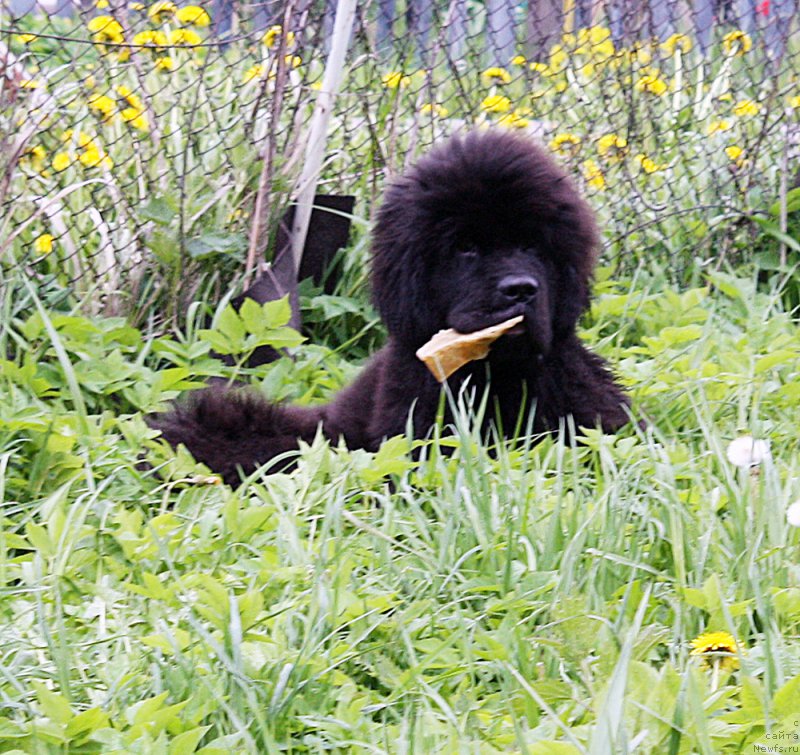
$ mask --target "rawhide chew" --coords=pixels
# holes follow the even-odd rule
[[[416,357],[423,361],[437,380],[442,382],[463,365],[470,361],[486,358],[490,345],[501,336],[523,321],[524,317],[520,315],[506,321],[475,332],[465,334],[449,329],[439,331],[425,344],[416,351]]]

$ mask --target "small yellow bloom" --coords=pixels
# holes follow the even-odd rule
[[[717,631],[702,634],[691,641],[692,648],[690,655],[699,656],[705,667],[710,668],[716,666],[720,669],[733,671],[739,667],[739,655],[744,654],[745,649],[729,632]]]
[[[790,96],[788,99],[788,105],[790,108],[795,110],[800,109],[800,96]]]
[[[40,145],[35,145],[26,149],[25,150],[20,159],[22,165],[30,165],[30,167],[37,171],[42,171],[46,157],[46,150]]]
[[[494,85],[506,85],[512,81],[512,77],[506,69],[499,67],[492,67],[487,69],[480,75],[484,83]]]
[[[534,72],[543,75],[547,76],[552,74],[550,67],[546,64],[539,62],[534,62],[529,65],[529,69]]]
[[[582,141],[580,136],[570,133],[557,133],[549,143],[550,148],[557,153],[568,157],[575,156],[579,151]]]
[[[75,132],[72,128],[64,131],[61,137],[63,142],[71,142],[82,148],[90,147],[93,143],[93,139],[88,133],[81,131]]]
[[[108,0],[96,0],[95,5],[96,9],[104,9],[109,7],[109,3]]]
[[[52,166],[55,171],[60,172],[68,168],[72,161],[69,155],[64,152],[60,152],[55,155],[52,162]]]
[[[511,110],[512,105],[511,101],[508,97],[501,95],[488,95],[481,103],[481,108],[485,111],[491,113],[505,113]]]
[[[651,174],[662,171],[666,166],[657,163],[643,153],[641,153],[636,155],[635,160],[639,165],[644,173]]]
[[[149,18],[156,23],[164,23],[170,21],[176,14],[178,9],[175,3],[170,0],[157,0],[159,1],[150,6],[147,12]]]
[[[87,29],[95,35],[108,38],[108,41],[124,41],[124,36],[123,29],[120,23],[110,15],[101,15],[90,19],[87,25]]]
[[[92,95],[88,100],[88,106],[91,111],[95,111],[105,122],[112,122],[116,107],[115,100],[106,95]]]
[[[35,251],[41,254],[47,254],[52,252],[54,237],[50,234],[45,233],[38,237],[34,241],[34,247]]]
[[[117,101],[120,109],[130,108],[141,111],[145,108],[140,97],[133,92],[130,88],[124,85],[117,85],[114,89],[117,95]]]
[[[88,148],[80,152],[78,156],[80,163],[86,167],[100,167],[106,169],[110,169],[113,165],[112,161],[100,147],[93,145]]]
[[[554,45],[551,49],[548,68],[552,75],[562,72],[567,68],[569,60],[569,55],[562,45]]]
[[[192,29],[186,28],[180,28],[176,29],[171,29],[168,34],[168,40],[170,45],[177,46],[194,46],[202,44],[202,38],[197,32]]]
[[[756,116],[760,111],[760,105],[756,102],[749,99],[745,99],[737,102],[734,106],[733,111],[734,115],[742,118]]]
[[[33,79],[22,79],[19,83],[20,87],[24,89],[36,89],[40,88],[43,84],[39,80]]]
[[[744,31],[738,30],[727,33],[723,38],[722,43],[725,54],[739,56],[744,55],[752,49],[753,45],[751,37]]]
[[[188,5],[178,9],[176,15],[179,22],[183,24],[201,27],[206,27],[210,25],[210,16],[206,10],[199,6],[193,5]]]
[[[16,35],[15,39],[19,42],[26,45],[38,39],[38,35],[33,33],[26,33],[22,34]]]
[[[281,25],[272,25],[262,37],[262,44],[271,49],[280,45],[281,38],[283,35],[283,29]],[[285,36],[285,46],[288,48],[293,46],[295,39],[294,33],[290,31]]]
[[[738,166],[742,166],[745,162],[744,149],[736,145],[732,145],[725,148],[725,153],[729,160]]]
[[[516,55],[511,60],[509,64],[517,66],[525,66],[527,62],[526,58],[522,55]]]
[[[155,54],[162,52],[164,47],[168,46],[168,37],[162,30],[145,30],[135,34],[132,40],[133,44],[142,47]]]
[[[635,83],[635,89],[640,92],[661,96],[667,92],[669,88],[664,80],[655,75],[644,75]]]
[[[606,134],[598,139],[597,146],[598,154],[602,157],[609,159],[620,160],[627,154],[628,148],[627,140],[615,134]]]
[[[130,125],[135,128],[142,131],[148,131],[148,124],[146,116],[144,112],[138,109],[131,107],[121,110],[120,115],[123,120]]]
[[[245,73],[242,80],[243,83],[247,83],[255,79],[260,79],[264,72],[264,66],[260,64],[256,64],[248,69]]]
[[[133,2],[129,4],[128,9],[139,12],[144,11],[146,8],[145,4],[141,2]]]
[[[527,128],[530,122],[530,121],[517,111],[513,111],[502,116],[497,120],[498,125],[509,128],[514,128],[518,129]]]
[[[733,127],[733,122],[729,119],[721,119],[710,122],[707,127],[706,130],[707,135],[712,135],[729,130]]]
[[[426,103],[421,106],[419,112],[423,115],[430,115],[439,118],[446,118],[449,114],[449,110],[445,107],[439,104],[431,103]]]
[[[299,56],[295,55],[286,55],[284,58],[286,66],[289,68],[295,69],[302,65],[302,60]]]
[[[602,190],[606,188],[606,181],[601,168],[595,161],[590,159],[585,161],[582,165],[582,169],[583,175],[588,185],[595,189]]]
[[[692,41],[691,37],[685,34],[675,33],[662,42],[662,48],[670,55],[674,55],[678,51],[685,53],[691,52],[692,46]]]
[[[389,89],[407,88],[411,84],[412,80],[410,76],[404,74],[399,72],[391,72],[386,74],[382,78],[382,82],[385,87]]]
[[[155,63],[155,70],[162,72],[171,72],[175,70],[176,65],[173,59],[169,56],[164,56],[156,58]]]

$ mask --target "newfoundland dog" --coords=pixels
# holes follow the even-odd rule
[[[454,395],[468,382],[479,398],[488,390],[487,420],[506,433],[527,425],[534,433],[553,432],[571,415],[575,426],[598,427],[612,433],[629,421],[629,402],[601,358],[587,350],[576,335],[576,322],[589,304],[591,279],[599,240],[592,212],[559,166],[529,139],[504,131],[488,130],[452,137],[429,153],[388,187],[373,230],[372,295],[389,333],[388,343],[370,360],[356,381],[323,406],[278,405],[244,389],[209,387],[176,404],[171,411],[149,418],[171,445],[184,444],[195,457],[232,484],[280,454],[298,447],[298,438],[310,443],[319,430],[334,442],[342,438],[348,447],[375,450],[386,437],[404,433],[410,418],[415,437],[424,437],[436,421],[442,386],[414,353],[442,328],[471,333],[522,314],[524,321],[493,344],[487,358],[466,363],[447,380]]]

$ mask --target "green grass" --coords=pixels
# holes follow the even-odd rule
[[[748,753],[769,734],[796,732],[800,705],[800,532],[786,523],[785,509],[800,496],[798,369],[800,344],[795,322],[781,310],[780,298],[747,279],[719,274],[708,288],[677,293],[642,275],[634,285],[602,281],[584,331],[589,342],[615,363],[648,427],[609,438],[591,432],[575,447],[558,440],[489,449],[480,441],[468,410],[423,447],[420,463],[411,462],[406,438],[390,439],[378,453],[332,449],[320,441],[302,450],[298,470],[287,475],[256,475],[236,492],[210,482],[190,460],[153,442],[138,413],[175,394],[195,376],[217,372],[201,332],[191,331],[185,341],[149,339],[120,321],[38,313],[5,322],[1,343],[15,357],[0,363],[0,489],[4,506],[0,556],[2,631],[0,749],[28,752],[303,752]],[[261,368],[246,377],[266,386],[307,380],[306,400],[320,399],[347,380],[353,367],[325,347],[301,346],[299,363]],[[705,630],[729,631],[745,648],[737,672],[715,674],[689,655],[689,641]],[[746,433],[771,442],[772,459],[753,471],[734,468],[725,456],[729,441]],[[340,374],[326,385],[314,377],[321,361]],[[140,457],[159,471],[141,470]]]

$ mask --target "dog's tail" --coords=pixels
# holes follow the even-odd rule
[[[183,443],[197,461],[204,463],[214,472],[220,474],[225,482],[234,486],[240,484],[243,474],[248,474],[276,457],[297,449],[299,439],[311,443],[323,418],[323,407],[303,407],[276,405],[254,392],[238,388],[229,389],[213,386],[193,393],[186,399],[174,404],[169,412],[147,416],[148,426],[162,431],[162,435],[174,448]],[[268,469],[273,472],[292,467],[293,461],[284,457]]]

